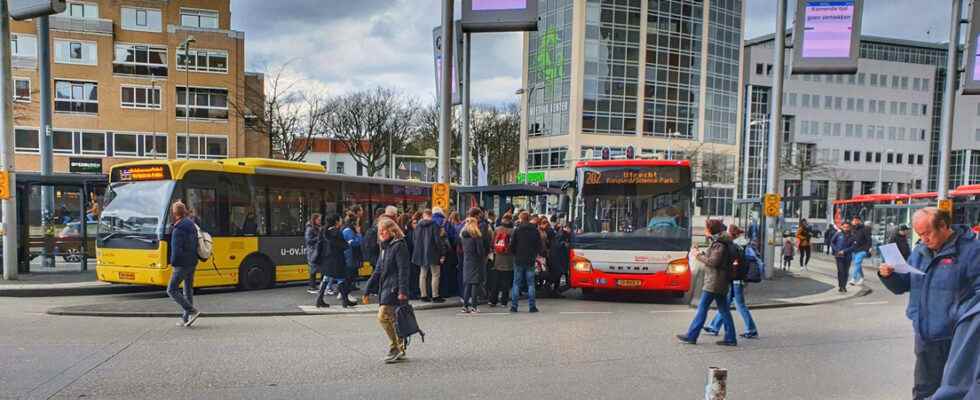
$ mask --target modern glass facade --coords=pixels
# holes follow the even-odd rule
[[[766,173],[766,154],[770,115],[769,108],[771,88],[759,86],[752,86],[748,96],[749,116],[747,123],[747,138],[742,143],[743,170],[741,171],[743,179],[741,198],[761,198],[765,191]]]
[[[539,0],[539,31],[529,33],[528,63],[529,67],[527,87],[529,94],[529,117],[527,128],[529,137],[567,135],[569,131],[569,118],[571,83],[571,59],[573,2],[569,0]]]
[[[640,33],[641,27],[641,0],[604,1],[589,0],[586,5],[585,70],[583,89],[582,132],[615,135],[635,135],[637,131],[636,107],[638,102]]]
[[[648,5],[645,57],[646,65],[645,69],[643,123],[643,135],[663,137],[675,133],[680,137],[697,138],[699,115],[703,18],[703,6],[701,1],[651,0]]]
[[[709,10],[710,14],[708,26],[709,30],[707,70],[707,89],[705,101],[706,114],[705,118],[704,141],[728,144],[736,144],[736,123],[738,119],[737,111],[740,70],[742,20],[741,11],[741,0],[711,0]]]

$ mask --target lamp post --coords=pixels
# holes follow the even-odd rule
[[[526,105],[524,118],[527,122],[527,126],[524,133],[526,134],[531,128],[530,112],[531,104],[531,97],[536,88],[537,87],[533,86],[527,89],[521,88],[516,90],[514,95],[526,95],[525,102]],[[527,162],[528,164],[527,149],[526,147],[523,156],[524,161],[521,169],[526,173],[528,171]]]
[[[190,57],[189,52],[191,44],[196,42],[195,38],[191,35],[186,38],[181,42],[179,47],[184,50],[185,86],[185,158],[190,160],[190,141],[189,124],[190,120],[189,105],[191,96],[190,95],[189,79],[190,63]]]
[[[886,149],[883,156],[879,163],[878,186],[879,190],[879,194],[883,194],[883,166],[886,158],[888,154],[894,153],[894,149]]]

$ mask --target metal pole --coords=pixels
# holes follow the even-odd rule
[[[39,150],[42,176],[50,176],[52,172],[51,134],[52,128],[52,100],[50,59],[49,16],[37,17],[39,56],[40,103]],[[53,186],[41,186],[41,204],[42,208],[41,217],[42,232],[45,237],[41,260],[43,268],[54,268],[54,258],[52,253],[51,242],[53,235],[53,229],[52,222],[54,205]]]
[[[10,199],[0,201],[2,209],[3,235],[3,280],[16,280],[18,276],[18,235],[15,168],[14,163],[14,142],[12,96],[13,95],[11,61],[10,20],[6,0],[0,0],[0,113],[3,125],[0,135],[0,168],[8,172],[9,178]]]
[[[189,105],[191,96],[190,92],[189,79],[190,63],[189,50],[191,42],[186,38],[184,42],[185,68],[185,159],[190,159],[190,144],[189,121],[190,123]]]
[[[787,0],[778,0],[777,17],[774,39],[775,44],[774,55],[774,73],[772,104],[772,111],[769,126],[768,161],[768,173],[766,183],[766,193],[778,193],[779,163],[779,150],[782,139],[782,106],[785,53],[785,41]],[[770,266],[775,265],[775,244],[773,240],[776,236],[776,225],[778,217],[766,217],[766,239],[772,244],[765,244],[764,259],[765,264]]]
[[[463,70],[462,107],[462,118],[463,122],[461,161],[461,182],[463,186],[467,186],[471,185],[470,150],[470,75],[471,41],[471,33],[463,33],[464,37],[464,53]]]
[[[450,183],[450,164],[452,105],[452,83],[453,55],[452,50],[453,42],[453,18],[454,14],[453,0],[443,0],[442,15],[442,33],[441,54],[442,62],[441,69],[440,120],[438,179],[440,183]]]
[[[952,11],[950,21],[949,44],[948,44],[945,88],[941,121],[941,128],[939,148],[939,169],[937,199],[943,200],[948,198],[949,182],[950,155],[955,109],[955,93],[958,81],[960,24],[962,11],[962,0],[952,0]]]

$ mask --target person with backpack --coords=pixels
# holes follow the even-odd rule
[[[442,231],[441,227],[433,220],[433,212],[426,209],[422,214],[422,219],[418,221],[414,234],[414,250],[411,261],[420,267],[419,284],[421,301],[426,302],[434,301],[438,303],[445,302],[440,296],[440,282],[442,263],[445,259],[444,254]]]
[[[322,216],[318,213],[313,213],[310,218],[305,230],[305,245],[306,253],[309,269],[309,279],[307,293],[314,294],[318,292],[316,277],[317,272],[316,261],[319,248],[320,231],[321,227],[320,225]]]
[[[758,337],[758,332],[756,324],[746,304],[744,294],[745,286],[751,281],[760,282],[762,277],[757,273],[761,271],[762,260],[750,245],[743,247],[733,242],[745,232],[733,224],[727,230],[733,241],[730,245],[730,251],[734,254],[735,264],[733,265],[734,275],[728,294],[729,304],[733,301],[744,322],[745,330],[739,337],[749,339]],[[717,313],[714,319],[703,330],[709,334],[718,335],[723,323],[721,313]],[[757,268],[756,272],[753,277],[752,268]]]
[[[493,268],[489,278],[488,299],[489,307],[495,307],[498,303],[505,307],[508,305],[508,291],[511,287],[513,280],[514,255],[511,251],[511,236],[514,229],[512,214],[504,214],[501,219],[501,223],[496,229],[494,233],[493,246],[494,257],[493,264]]]
[[[341,233],[342,221],[338,215],[334,214],[326,217],[324,226],[321,230],[320,248],[318,255],[317,263],[323,276],[317,295],[315,305],[319,308],[326,308],[330,306],[324,300],[324,295],[330,280],[338,281],[338,290],[341,295],[341,304],[345,308],[355,305],[348,297],[347,281],[346,277],[347,271],[344,254],[348,246]]]
[[[181,322],[177,326],[191,327],[201,314],[193,305],[193,280],[196,267],[199,261],[199,243],[198,226],[188,216],[188,211],[184,203],[177,201],[171,205],[171,213],[174,219],[169,248],[169,260],[172,270],[166,293],[182,308]],[[183,294],[180,288],[183,283]]]
[[[811,244],[812,235],[806,219],[801,219],[797,231],[796,235],[800,258],[800,264],[801,272],[805,272],[807,271],[812,249]]]
[[[463,295],[463,313],[479,313],[476,299],[477,293],[484,279],[482,275],[487,253],[485,242],[486,235],[480,230],[480,222],[476,218],[468,217],[465,221],[460,237],[461,246],[463,250],[462,262],[463,268],[463,281],[465,285]]]
[[[389,340],[389,351],[384,359],[385,363],[394,363],[404,360],[406,356],[406,341],[398,336],[395,325],[395,311],[397,307],[406,303],[408,299],[410,267],[410,256],[404,234],[393,219],[387,218],[378,222],[378,238],[382,250],[378,265],[374,270],[366,286],[363,303],[368,304],[369,294],[377,294],[379,298],[379,306],[378,319]]]
[[[685,334],[676,335],[677,339],[686,344],[696,344],[699,335],[704,327],[708,311],[712,301],[717,305],[718,312],[721,316],[725,333],[725,339],[715,343],[724,346],[737,346],[737,342],[734,323],[727,298],[727,294],[731,281],[730,277],[733,259],[730,249],[731,239],[721,220],[711,219],[706,222],[705,235],[711,243],[707,253],[701,252],[696,248],[692,248],[690,257],[694,257],[705,266],[702,293],[695,316]]]

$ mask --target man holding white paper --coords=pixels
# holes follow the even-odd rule
[[[913,215],[913,228],[922,240],[913,250],[907,264],[895,245],[881,246],[886,262],[879,267],[878,275],[885,286],[895,294],[909,293],[909,303],[906,314],[913,323],[916,360],[913,393],[914,399],[926,399],[933,395],[939,387],[946,367],[948,373],[956,368],[968,368],[968,366],[948,366],[946,361],[951,359],[952,341],[957,322],[962,316],[980,297],[977,292],[980,288],[980,241],[975,241],[973,232],[966,226],[951,226],[951,217],[932,206],[918,211]],[[951,360],[963,360],[954,353]]]

